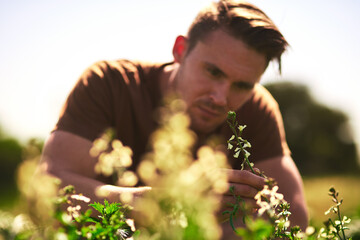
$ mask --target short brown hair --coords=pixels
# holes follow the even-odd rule
[[[236,0],[219,0],[219,1],[202,10],[197,16],[190,27],[187,34],[188,40],[188,46],[187,53],[189,53],[195,46],[198,41],[204,40],[208,33],[216,30],[221,29],[233,36],[245,42],[248,46],[265,55],[267,62],[269,62],[275,59],[279,64],[279,70],[281,73],[281,55],[287,49],[288,44],[284,37],[269,17],[265,13],[255,6],[244,1]]]

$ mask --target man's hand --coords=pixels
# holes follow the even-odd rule
[[[258,208],[254,199],[254,198],[258,191],[262,190],[265,184],[265,178],[261,177],[246,170],[242,170],[224,169],[228,177],[229,186],[228,191],[224,193],[221,199],[221,203],[220,214],[222,214],[222,212],[232,210],[231,204],[236,204],[236,197],[239,196],[245,203],[247,208],[254,209]],[[223,219],[228,217],[228,214],[221,217]]]

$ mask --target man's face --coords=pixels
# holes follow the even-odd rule
[[[174,46],[174,52],[175,62],[179,63],[179,68],[175,80],[175,89],[187,105],[188,113],[191,119],[191,126],[193,130],[199,133],[209,133],[219,126],[226,119],[228,110],[238,110],[251,96],[255,86],[259,81],[261,76],[266,68],[266,61],[265,56],[248,47],[246,44],[221,30],[216,30],[208,35],[204,41],[199,41],[191,51],[185,57],[186,47],[186,41]],[[176,53],[177,47],[180,47],[178,52]]]

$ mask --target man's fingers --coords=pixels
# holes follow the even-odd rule
[[[260,169],[256,168],[253,168],[253,169],[258,176],[261,176],[262,173]]]
[[[254,198],[256,194],[257,194],[259,190],[258,189],[248,185],[244,184],[233,183],[229,183],[229,191],[226,192],[225,195],[232,195],[248,198]],[[230,188],[232,188],[232,192],[230,192]]]
[[[228,176],[228,181],[230,184],[234,183],[238,183],[248,185],[254,187],[254,188],[259,190],[263,189],[265,183],[265,179],[262,177],[252,173],[248,171],[240,170],[228,169],[224,169],[226,172]]]

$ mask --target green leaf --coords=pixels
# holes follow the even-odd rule
[[[90,204],[88,205],[92,207],[95,209],[95,210],[102,214],[104,214],[104,205],[103,205],[100,203],[94,202],[96,203]]]
[[[225,211],[224,212],[223,210],[222,215],[228,214],[231,214],[231,211],[227,210]]]
[[[100,221],[96,218],[92,217],[88,217],[90,218],[87,218],[85,222],[99,223]]]
[[[270,223],[265,221],[265,220],[258,218],[260,219],[252,220],[248,221],[247,226],[247,228],[241,228],[237,229],[237,235],[243,237],[243,239],[251,240],[256,239],[254,240],[272,239],[271,237],[273,233],[273,227]]]
[[[120,208],[119,205],[121,204],[117,203],[112,203],[105,208],[105,213],[110,216],[117,212]]]

